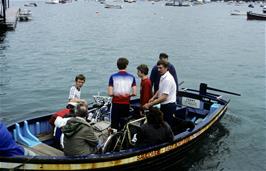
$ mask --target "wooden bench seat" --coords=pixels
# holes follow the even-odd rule
[[[39,143],[41,144],[36,145],[33,147],[27,147],[23,145],[22,146],[27,149],[33,152],[38,156],[64,156],[64,155],[63,151],[59,150],[44,143]]]

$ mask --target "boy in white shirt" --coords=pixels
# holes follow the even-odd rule
[[[80,74],[76,76],[75,81],[75,85],[73,85],[70,89],[69,96],[68,100],[69,98],[69,102],[79,102],[81,100],[80,97],[81,92],[81,88],[85,82],[86,79],[84,75],[82,74]]]

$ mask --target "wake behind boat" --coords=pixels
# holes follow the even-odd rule
[[[86,170],[90,169],[95,170],[118,169],[125,170],[137,170],[154,169],[158,170],[167,167],[171,161],[177,162],[203,137],[220,120],[227,110],[230,100],[220,94],[216,94],[208,91],[213,91],[238,95],[238,94],[209,87],[205,83],[201,83],[199,90],[185,88],[178,92],[178,106],[174,115],[176,119],[176,127],[172,128],[174,132],[174,141],[151,146],[140,147],[136,147],[133,141],[135,135],[138,131],[145,118],[133,118],[139,114],[139,99],[131,100],[131,118],[124,129],[120,132],[114,133],[107,137],[103,144],[102,150],[95,154],[90,154],[82,156],[75,156],[71,157],[63,156],[63,152],[59,149],[55,138],[52,134],[54,130],[49,121],[51,118],[52,114],[31,118],[8,125],[8,129],[17,143],[35,152],[38,156],[0,157],[0,168],[22,170]],[[94,105],[90,110],[92,119],[90,118],[95,130],[99,136],[103,135],[110,123],[108,119],[110,114],[110,97],[95,96],[96,104],[102,105]],[[193,123],[193,127],[184,125],[181,128],[182,123],[189,123]]]

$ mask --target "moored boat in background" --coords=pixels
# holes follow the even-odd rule
[[[20,9],[19,11],[18,20],[21,21],[27,21],[32,20],[32,14],[31,10],[27,9]]]
[[[262,12],[263,10],[263,13],[266,13],[266,7],[264,5]]]
[[[251,12],[253,11],[248,11],[247,14],[247,20],[266,20],[266,14],[262,14]]]
[[[37,7],[37,3],[32,2],[30,3],[24,4],[24,6],[29,7]]]
[[[44,2],[47,4],[59,4],[59,0],[48,0]]]
[[[232,11],[231,11],[230,15],[246,15],[246,12],[242,12],[238,10],[234,10]]]
[[[106,4],[105,3],[105,8],[116,9],[122,9],[122,5]]]

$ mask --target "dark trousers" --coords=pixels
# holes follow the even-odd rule
[[[163,113],[164,115],[164,119],[172,128],[174,125],[174,119],[173,114],[175,113],[176,109],[176,103],[169,103],[167,104],[161,104],[160,109]]]
[[[129,104],[120,104],[114,103],[112,104],[111,117],[111,128],[114,128],[118,130],[118,131],[123,129],[123,128],[126,123],[126,119],[129,115]]]

